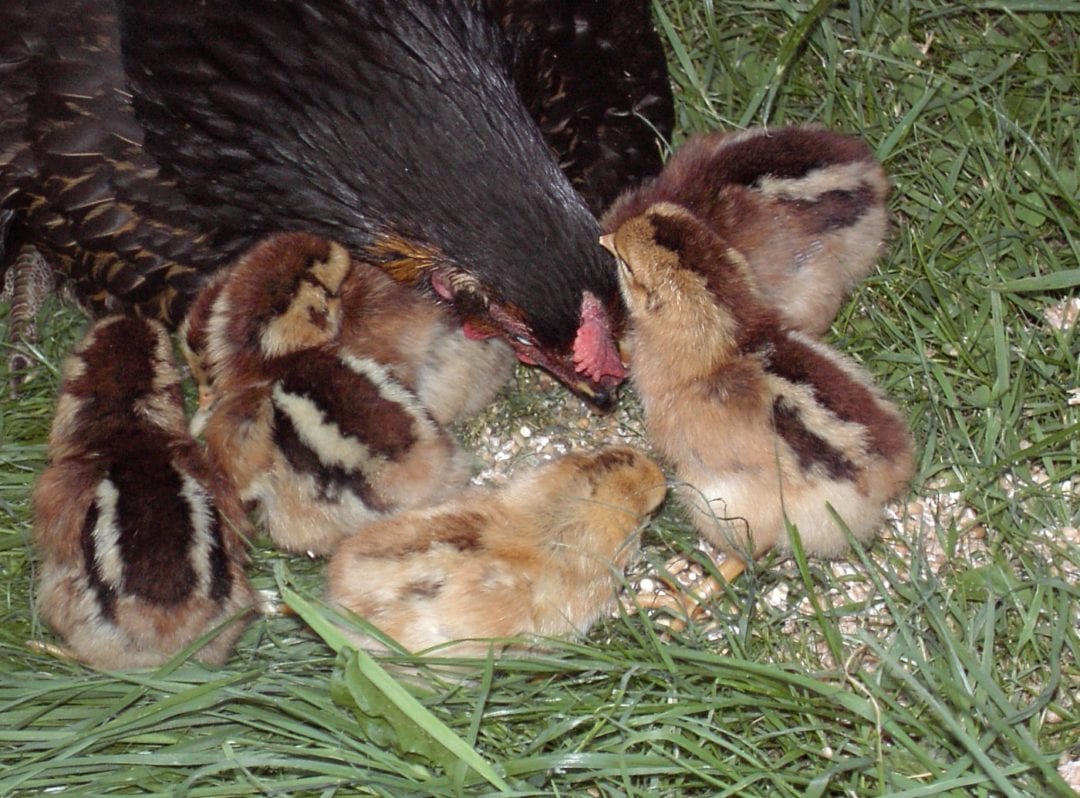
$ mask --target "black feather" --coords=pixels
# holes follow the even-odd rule
[[[618,0],[614,2],[571,0],[487,0],[487,4],[511,43],[513,52],[513,76],[523,101],[559,160],[559,165],[594,213],[600,215],[618,195],[660,170],[662,160],[658,139],[667,140],[674,123],[673,105],[664,52],[653,27],[649,0]]]

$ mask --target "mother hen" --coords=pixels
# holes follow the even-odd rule
[[[72,281],[80,298],[96,312],[128,309],[177,324],[207,274],[233,259],[268,231],[302,228],[341,242],[401,280],[429,289],[453,305],[470,335],[504,335],[523,361],[537,363],[601,406],[624,374],[612,341],[611,323],[618,304],[613,262],[597,243],[599,228],[594,216],[616,193],[660,168],[654,133],[669,133],[673,115],[663,58],[645,0],[618,3],[577,0],[207,0],[194,4],[141,0],[13,0],[0,9],[0,229],[0,252],[7,261],[22,243],[33,243]]]

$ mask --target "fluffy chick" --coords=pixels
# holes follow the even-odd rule
[[[778,311],[786,325],[818,337],[827,330],[852,288],[868,274],[879,255],[888,224],[885,203],[889,186],[884,170],[867,145],[860,138],[814,127],[791,127],[774,130],[754,129],[739,133],[712,133],[689,138],[657,177],[619,198],[605,214],[602,227],[608,234],[655,203],[670,202],[689,209],[744,258],[749,272],[762,299]]]
[[[240,620],[256,598],[244,575],[245,552],[242,538],[251,531],[237,496],[212,475],[197,444],[187,433],[177,372],[168,335],[158,322],[113,316],[97,323],[64,367],[64,382],[49,442],[51,464],[38,481],[33,491],[34,540],[41,554],[39,601],[41,615],[66,641],[77,659],[102,668],[146,667],[161,664],[210,630],[233,621],[195,655],[211,664],[223,662],[244,625]]]
[[[669,204],[660,204],[625,222],[603,242],[618,256],[621,289],[631,317],[632,379],[643,401],[647,433],[685,486],[679,491],[701,533],[720,548],[744,560],[774,549],[791,551],[784,519],[796,525],[806,554],[833,558],[846,550],[846,537],[826,506],[831,505],[859,540],[871,539],[881,523],[884,503],[902,493],[913,472],[913,446],[904,420],[855,363],[800,332],[788,329],[755,289],[746,260],[689,211]]]
[[[357,358],[371,359],[388,367],[395,379],[414,392],[436,422],[444,426],[472,415],[490,404],[512,373],[515,357],[512,349],[498,337],[471,338],[443,307],[388,277],[383,270],[355,258],[340,287],[341,321],[338,342],[341,352]],[[200,434],[215,399],[207,348],[207,335],[213,308],[230,270],[217,271],[199,292],[179,330],[180,346],[199,389],[199,409],[192,423],[193,434]],[[297,247],[311,246],[312,240],[296,237]]]
[[[353,349],[342,347],[343,293],[354,266],[343,247],[310,235],[294,233],[270,237],[239,260],[220,286],[215,285],[200,356],[214,397],[204,431],[210,462],[231,479],[243,500],[257,504],[261,523],[277,545],[289,550],[321,555],[329,553],[341,538],[384,513],[439,502],[460,488],[468,478],[467,462],[462,452],[387,364],[357,351],[359,334],[352,336]],[[199,331],[190,328],[186,341],[198,343]],[[408,307],[396,310],[408,318]]]
[[[576,452],[517,476],[500,489],[476,488],[441,506],[404,513],[369,526],[343,543],[328,564],[328,600],[360,615],[413,652],[459,640],[464,641],[439,651],[462,656],[486,654],[494,637],[582,635],[615,599],[618,580],[638,546],[638,531],[665,498],[665,478],[658,466],[632,447],[612,447],[593,453]],[[359,637],[358,645],[378,649],[381,644],[369,637]]]
[[[351,274],[342,286],[343,312],[340,349],[354,357],[367,358],[386,365],[398,381],[415,392],[420,402],[439,424],[448,424],[474,414],[489,404],[511,375],[515,361],[513,350],[501,339],[493,337],[470,337],[465,329],[449,315],[447,309],[388,277],[381,268],[354,258]]]

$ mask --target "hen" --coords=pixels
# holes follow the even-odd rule
[[[105,0],[14,0],[0,11],[0,214],[14,213],[3,252],[33,242],[73,282],[79,297],[95,311],[132,310],[177,324],[206,275],[233,259],[268,232],[301,228],[340,242],[400,280],[429,289],[452,305],[471,335],[502,335],[522,359],[543,366],[581,394],[604,406],[623,374],[610,331],[617,293],[612,260],[596,244],[595,210],[661,165],[654,134],[671,131],[671,97],[647,3],[403,0],[164,3]]]

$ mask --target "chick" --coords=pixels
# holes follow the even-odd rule
[[[206,633],[228,623],[196,656],[215,665],[224,661],[257,599],[244,574],[245,552],[242,538],[251,532],[237,496],[210,472],[198,444],[187,434],[177,373],[167,332],[155,321],[111,316],[97,323],[64,367],[64,382],[49,442],[50,465],[33,490],[34,541],[42,555],[38,603],[43,619],[65,639],[74,657],[98,668],[146,667],[161,664]]]
[[[471,338],[444,308],[388,277],[381,269],[354,258],[349,272],[340,286],[341,320],[338,343],[340,351],[358,358],[369,358],[386,365],[397,380],[413,391],[438,424],[446,425],[475,414],[492,402],[512,373],[515,357],[512,349],[498,337]],[[214,273],[197,296],[179,329],[180,345],[199,390],[199,409],[192,423],[193,435],[201,432],[215,398],[206,348],[208,327],[214,305],[229,272],[225,270]]]
[[[289,550],[319,555],[328,554],[342,537],[384,513],[438,502],[464,486],[469,472],[465,456],[388,364],[379,361],[374,340],[362,355],[357,332],[352,333],[348,349],[343,344],[344,291],[355,265],[341,246],[310,235],[295,233],[272,236],[243,256],[218,286],[203,331],[190,327],[186,340],[198,348],[213,398],[204,431],[210,463],[230,478],[243,500],[257,504],[261,523],[277,545]]]
[[[351,273],[342,287],[343,316],[341,334],[341,349],[355,357],[370,358],[387,366],[397,380],[415,392],[421,403],[439,424],[448,424],[474,414],[489,404],[511,375],[516,358],[510,346],[497,337],[470,337],[468,329],[453,319],[445,308],[390,278],[382,269],[358,259],[354,259]]]
[[[830,504],[858,540],[870,540],[881,523],[884,503],[901,494],[913,472],[913,446],[904,420],[855,363],[807,336],[784,326],[779,316],[758,294],[746,260],[688,210],[662,203],[625,222],[602,242],[619,258],[619,280],[631,321],[632,379],[643,402],[647,432],[684,486],[679,492],[701,534],[728,553],[745,561],[773,549],[790,552],[785,520],[795,524],[807,555],[834,558],[846,550],[846,537],[828,509]]]
[[[859,138],[814,127],[791,127],[774,130],[754,129],[739,133],[714,133],[693,137],[669,160],[661,174],[618,199],[605,214],[602,225],[606,233],[614,232],[622,223],[660,202],[671,202],[692,211],[745,259],[750,275],[763,301],[778,311],[786,325],[817,337],[827,330],[852,288],[868,274],[880,252],[887,225],[885,203],[888,191],[886,174],[868,146]]]
[[[595,453],[575,452],[516,477],[500,489],[474,488],[457,499],[436,507],[404,513],[370,525],[343,543],[328,564],[328,600],[362,616],[410,650],[419,651],[457,640],[465,641],[439,650],[458,656],[484,655],[493,643],[485,638],[582,635],[615,599],[619,579],[638,546],[638,531],[662,502],[666,492],[664,476],[659,467],[637,450],[627,447],[611,447]],[[377,649],[381,644],[369,637],[358,637],[360,646]]]

